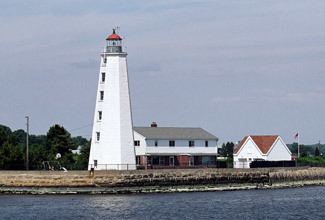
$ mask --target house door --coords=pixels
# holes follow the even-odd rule
[[[169,166],[174,166],[175,165],[175,161],[174,156],[170,156],[169,159]]]
[[[246,165],[249,164],[247,162],[247,158],[239,158],[238,160],[238,164],[239,164],[238,168],[248,168],[250,167]]]

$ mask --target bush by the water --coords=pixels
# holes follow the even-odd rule
[[[325,166],[325,158],[320,156],[310,157],[312,156],[303,156],[305,157],[300,157],[298,160],[298,165],[301,166]]]

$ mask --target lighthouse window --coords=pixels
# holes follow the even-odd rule
[[[105,72],[102,72],[101,75],[101,82],[104,83],[105,81],[105,76],[106,76]]]
[[[100,139],[100,132],[96,132],[96,140],[99,141]]]
[[[99,121],[102,120],[102,111],[98,111],[98,119]]]
[[[100,91],[100,100],[103,101],[104,99],[104,91]]]
[[[140,140],[135,140],[134,142],[134,146],[140,146]]]
[[[103,61],[106,65],[107,62],[107,58],[105,57]]]

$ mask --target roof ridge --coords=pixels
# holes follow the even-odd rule
[[[235,154],[239,152],[239,151],[247,140],[248,138],[252,138],[251,139],[260,150],[261,152],[266,154],[270,148],[271,148],[280,135],[246,135],[236,146],[234,149],[234,152]],[[275,140],[270,140],[270,138],[274,139]],[[264,139],[267,138],[267,140]]]
[[[215,135],[200,127],[133,127],[134,131],[139,133],[144,136],[148,138],[175,139],[180,139],[184,140],[189,139],[197,139],[201,140],[208,139],[214,139],[218,140],[218,139]]]
[[[256,136],[250,136],[253,141],[256,145],[261,151],[262,153],[266,154],[273,145],[277,139],[278,139],[279,135],[258,135]]]
[[[166,127],[158,126],[159,127],[144,126],[132,126],[135,128],[181,128],[192,129],[190,128],[202,129],[205,130],[201,127],[174,127],[170,126]]]
[[[273,136],[277,136],[277,137],[281,135],[277,135],[275,134],[273,135],[247,135],[251,137],[253,136],[258,137],[262,137]]]

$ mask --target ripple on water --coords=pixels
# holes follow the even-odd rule
[[[0,219],[48,219],[137,219],[230,219],[324,219],[325,213],[324,209],[325,203],[325,187],[307,187],[303,188],[268,190],[257,190],[222,192],[184,193],[150,194],[128,195],[34,195],[0,195]]]

